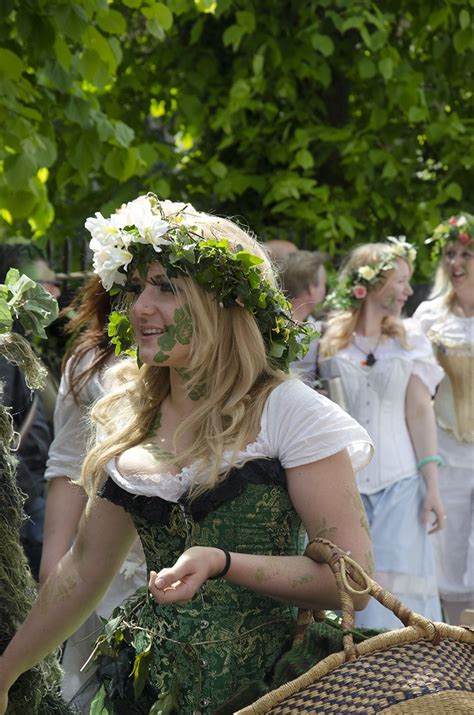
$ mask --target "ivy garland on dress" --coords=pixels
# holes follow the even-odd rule
[[[325,306],[329,309],[337,311],[358,309],[370,290],[374,288],[382,282],[387,272],[395,268],[397,259],[401,258],[407,261],[412,265],[416,261],[417,250],[415,246],[406,241],[404,236],[398,237],[388,237],[386,246],[388,250],[382,260],[355,268],[342,279],[328,295],[325,301]]]
[[[264,340],[268,356],[273,366],[287,372],[289,364],[305,354],[308,344],[317,335],[312,326],[294,322],[291,317],[291,307],[285,297],[263,274],[259,267],[265,260],[238,246],[236,251],[225,238],[215,239],[203,237],[198,214],[192,206],[159,201],[153,194],[147,194],[127,204],[106,219],[99,213],[87,219],[85,226],[92,236],[90,246],[93,252],[94,269],[111,295],[117,295],[127,290],[127,282],[136,269],[145,279],[150,262],[158,260],[170,278],[187,276],[213,295],[223,309],[239,306],[254,315]],[[109,335],[116,348],[116,354],[133,352],[133,334],[124,308],[111,313],[108,329]],[[158,362],[163,351],[168,352],[179,337],[167,334],[158,339]],[[175,212],[165,215],[167,206]]]

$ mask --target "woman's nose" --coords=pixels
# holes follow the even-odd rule
[[[139,294],[134,303],[132,309],[136,315],[140,315],[149,314],[153,312],[156,308],[155,301],[152,300],[152,297],[146,286],[140,294]]]
[[[457,254],[456,254],[449,257],[449,262],[451,266],[460,265],[462,260],[461,256]]]

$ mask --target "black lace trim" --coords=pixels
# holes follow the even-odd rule
[[[286,490],[286,473],[278,459],[260,459],[251,460],[240,467],[232,469],[227,478],[214,489],[192,500],[185,494],[178,502],[194,520],[199,522],[225,502],[234,500],[244,491],[249,484],[261,484],[278,485]],[[168,524],[174,504],[159,497],[150,497],[132,494],[123,489],[109,477],[97,495],[122,507],[129,513],[140,517],[154,525],[164,525]]]

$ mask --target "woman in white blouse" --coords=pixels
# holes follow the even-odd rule
[[[440,487],[447,514],[446,529],[435,538],[440,593],[446,618],[453,624],[460,624],[463,609],[474,608],[474,216],[464,213],[452,217],[438,226],[431,240],[442,256],[430,299],[420,305],[414,316],[432,343],[439,361],[446,374],[435,397],[435,409],[438,428],[439,452],[444,461],[440,474]]]
[[[444,373],[434,359],[430,343],[411,321],[400,321],[401,310],[412,291],[410,285],[415,249],[403,239],[391,239],[386,243],[362,245],[353,251],[340,275],[337,289],[328,297],[329,304],[337,310],[331,317],[321,344],[322,374],[341,377],[348,412],[367,430],[375,445],[375,458],[356,477],[366,510],[374,545],[376,579],[410,608],[434,620],[440,620],[441,615],[430,534],[444,527],[444,512],[438,488],[438,472],[436,430],[431,397]],[[357,615],[358,624],[369,627],[392,628],[400,627],[400,622],[377,602],[373,600],[366,609]]]

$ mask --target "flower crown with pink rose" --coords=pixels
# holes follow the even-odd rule
[[[437,226],[430,237],[426,239],[425,244],[431,246],[435,256],[441,254],[448,242],[459,241],[466,246],[474,240],[474,216],[468,213],[464,212],[457,215],[453,215],[448,219]]]
[[[387,271],[394,270],[398,258],[405,259],[411,266],[416,261],[417,249],[406,240],[405,236],[398,237],[387,237],[386,251],[382,260],[355,268],[346,275],[327,296],[325,306],[331,310],[346,310],[357,309],[370,291],[382,281]]]

